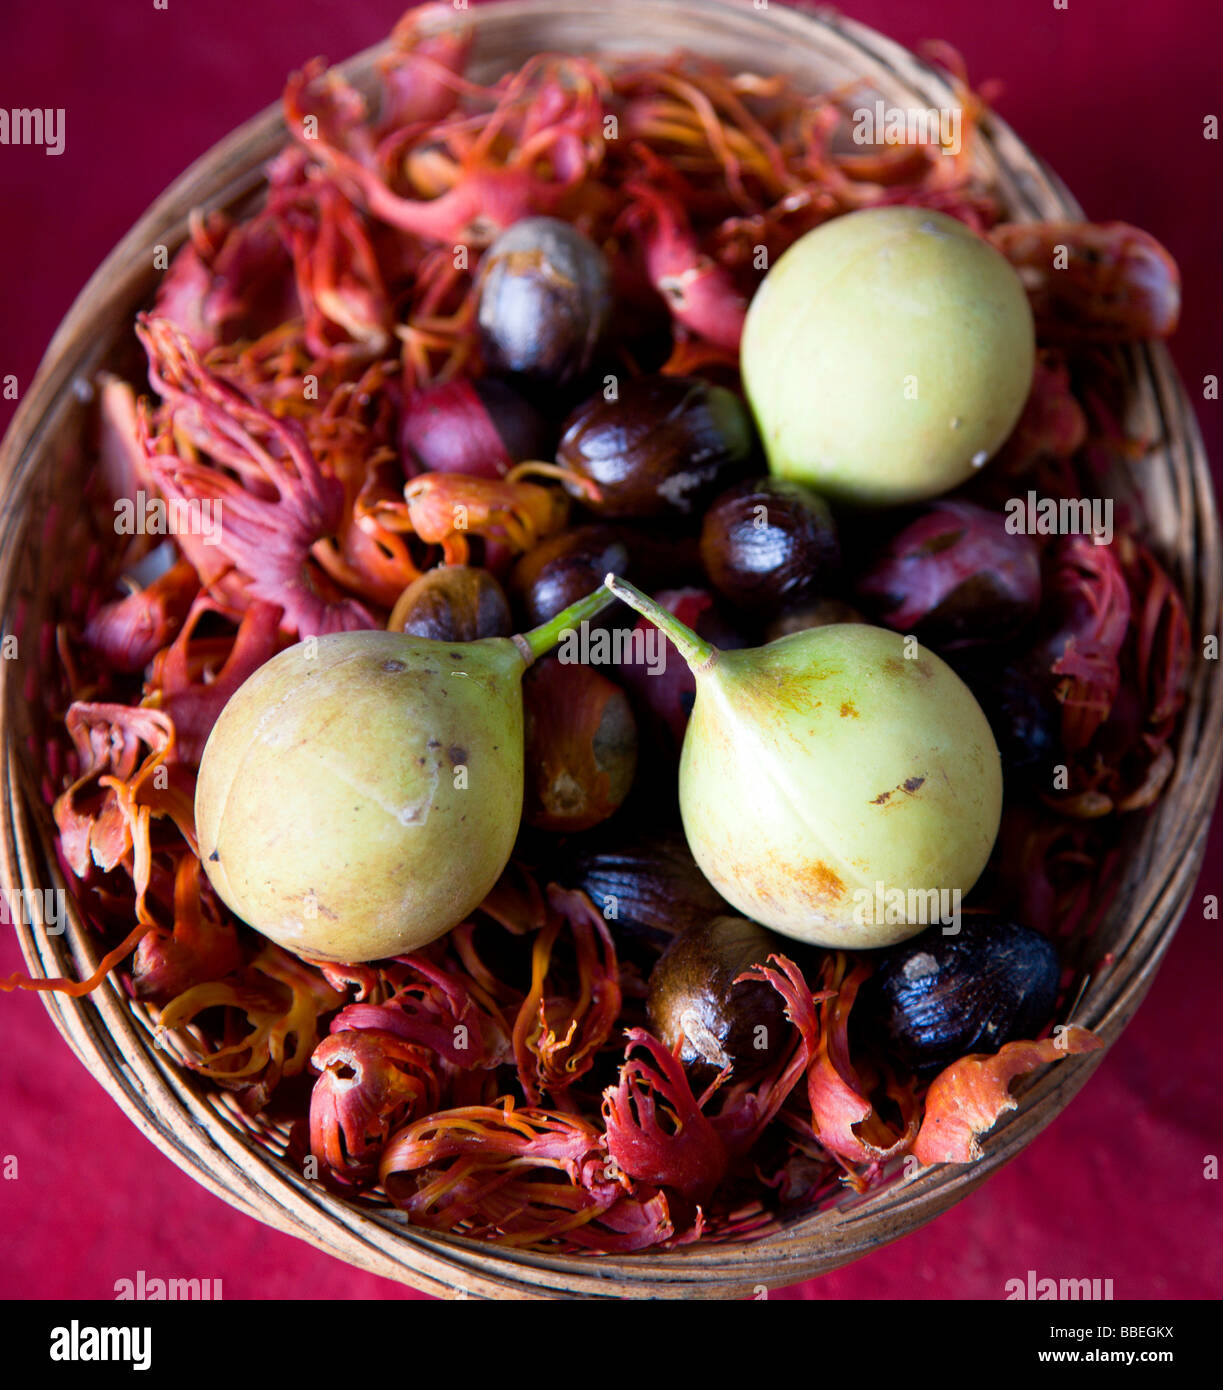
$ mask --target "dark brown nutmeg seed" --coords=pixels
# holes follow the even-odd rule
[[[531,549],[520,559],[511,576],[510,586],[521,604],[528,626],[542,625],[571,603],[596,589],[607,573],[625,574],[629,563],[629,549],[621,529],[605,525],[588,525],[564,531],[545,540]]]
[[[766,981],[735,981],[754,964],[764,964],[770,954],[785,949],[781,938],[742,916],[718,916],[692,926],[673,941],[651,973],[647,1010],[652,1029],[669,1049],[681,1046],[680,1057],[688,1065],[719,1070],[732,1065],[737,1079],[757,1073],[779,1057],[789,1034],[782,997]]]
[[[746,406],[736,393],[698,378],[656,375],[623,382],[613,400],[599,394],[579,407],[566,422],[556,460],[575,477],[570,489],[589,508],[604,517],[645,517],[667,515],[698,515],[705,501],[742,471],[753,450],[755,435]]]
[[[587,665],[566,664],[554,658],[539,663],[523,678],[526,776],[524,820],[537,829],[574,832],[594,827],[618,809],[630,790],[636,767],[637,731],[628,699],[620,688]]]
[[[594,243],[569,223],[550,217],[531,217],[512,224],[490,245],[480,266],[480,286],[477,316],[484,359],[494,371],[510,373],[540,385],[561,385],[574,380],[588,369],[606,327],[610,309],[610,269],[605,256]]]
[[[770,614],[818,595],[839,569],[840,557],[836,527],[831,510],[822,497],[800,484],[785,479],[765,478],[742,482],[717,498],[706,513],[701,534],[701,561],[712,584],[728,601],[757,613]]]
[[[587,893],[598,910],[619,930],[640,935],[662,946],[687,929],[732,911],[697,867],[682,833],[666,831],[653,833],[634,830],[628,832],[609,826],[595,841],[574,846],[556,872],[560,880]]]
[[[460,565],[436,567],[419,576],[400,596],[395,605],[387,629],[442,642],[466,642],[488,637],[508,637],[514,630],[509,603],[499,583],[488,570]]]

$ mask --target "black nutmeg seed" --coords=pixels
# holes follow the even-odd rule
[[[946,935],[936,928],[887,951],[858,1000],[864,1023],[884,1032],[901,1058],[921,1076],[931,1076],[969,1052],[993,1053],[1010,1040],[1034,1037],[1050,1020],[1060,984],[1060,962],[1053,944],[1038,932],[991,915],[965,915],[959,934]]]

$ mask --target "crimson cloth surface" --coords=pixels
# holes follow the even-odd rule
[[[1223,895],[1223,823],[1216,817],[1204,870],[1187,914],[1145,1004],[1084,1091],[1046,1132],[976,1194],[931,1225],[839,1272],[771,1295],[790,1298],[1003,1298],[1009,1278],[1111,1277],[1117,1299],[1223,1296],[1223,1181],[1206,1179],[1208,1156],[1223,1154],[1215,982],[1223,977],[1223,935],[1204,915],[1205,895]],[[6,107],[65,107],[67,144],[58,158],[33,147],[0,146],[0,294],[5,310],[0,372],[27,388],[46,343],[89,274],[165,185],[232,128],[278,97],[287,73],[317,53],[337,61],[384,37],[402,10],[401,0],[212,0],[208,6],[98,6],[47,0],[39,5],[6,5],[0,81]],[[1091,218],[1134,222],[1162,240],[1179,262],[1184,282],[1184,317],[1170,348],[1191,392],[1219,478],[1223,457],[1223,404],[1202,400],[1203,376],[1221,371],[1217,325],[1223,318],[1223,283],[1217,274],[1220,146],[1202,138],[1223,32],[1223,8],[1189,0],[1116,0],[1055,10],[1050,0],[942,0],[934,7],[906,0],[857,0],[846,12],[909,46],[938,36],[963,51],[973,83],[997,76],[1006,86],[995,107],[1067,182]],[[225,1298],[416,1297],[401,1286],[361,1273],[232,1211],[154,1150],[72,1056],[34,994],[0,1000],[0,1228],[5,1232],[0,1297],[111,1298],[118,1279],[192,1277],[220,1279]],[[10,928],[0,928],[0,974],[22,965]],[[14,405],[0,400],[0,427],[7,426]]]

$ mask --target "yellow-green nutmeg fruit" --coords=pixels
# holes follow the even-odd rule
[[[207,741],[197,783],[195,810],[200,859],[218,895],[245,922],[294,954],[333,961],[362,962],[416,950],[462,922],[489,892],[507,864],[519,829],[524,791],[524,725],[521,678],[529,663],[552,647],[562,633],[613,601],[602,589],[524,636],[449,643],[375,630],[333,634],[297,644],[262,665],[227,702]]]
[[[887,946],[916,934],[935,920],[958,922],[957,908],[986,865],[999,828],[1003,787],[999,755],[987,720],[969,689],[942,659],[895,633],[859,623],[807,629],[754,649],[718,651],[625,581],[608,577],[609,588],[662,629],[696,675],[696,698],[682,748],[679,793],[684,831],[696,862],[718,892],[748,918],[792,938],[827,947],[857,949]]]
[[[866,506],[903,504],[939,495],[961,484],[990,459],[1011,433],[1030,392],[1035,358],[1034,321],[1025,289],[1015,269],[987,242],[951,216],[919,208],[894,207],[865,210],[834,219],[801,238],[777,260],[751,302],[742,342],[741,373],[773,473],[800,481],[835,500]]]

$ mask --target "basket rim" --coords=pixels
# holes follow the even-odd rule
[[[1040,1071],[984,1142],[984,1157],[969,1169],[942,1164],[880,1190],[851,1210],[824,1211],[737,1245],[712,1243],[619,1257],[530,1252],[416,1228],[335,1197],[247,1139],[155,1046],[112,977],[81,1001],[44,993],[44,1004],[71,1048],[139,1128],[184,1171],[233,1207],[356,1265],[433,1293],[504,1297],[681,1295],[720,1298],[826,1271],[923,1224],[971,1191],[1030,1142],[1087,1081],[1140,1003],[1183,914],[1201,862],[1220,775],[1219,756],[1203,771],[1186,751],[1190,730],[1181,729],[1176,776],[1183,784],[1193,765],[1192,793],[1161,828],[1158,843],[1167,874],[1144,892],[1144,920],[1113,969],[1126,982],[1091,1026],[1107,1047]],[[89,279],[59,326],[0,446],[0,494],[9,505],[55,426],[55,407],[90,365],[79,335],[102,301],[116,308],[146,274],[134,254],[163,239],[176,246],[186,230],[181,205],[231,205],[261,188],[266,158],[286,132],[275,102],[205,152],[155,200]],[[858,22],[825,10],[748,10],[724,0],[631,0],[637,7],[734,23],[802,43],[834,34],[853,55],[916,95],[948,97],[952,92],[942,74],[895,42]],[[1190,492],[1180,500],[1180,521],[1198,541],[1198,611],[1217,614],[1223,581],[1214,493],[1197,420],[1165,347],[1145,345],[1135,358],[1188,459]],[[0,863],[8,883],[26,882],[46,848],[37,837],[20,755],[6,738],[4,793],[0,800]],[[992,112],[981,135],[999,170],[1026,165],[1040,192],[1057,200],[1067,218],[1082,217],[1081,209],[1061,180]],[[89,968],[98,956],[74,924],[70,939],[48,937],[34,926],[17,929],[30,973],[44,976]],[[1223,670],[1218,662],[1198,662],[1192,692],[1199,715],[1196,747],[1223,748]],[[591,12],[581,0],[506,0],[467,12],[474,26]],[[389,47],[385,41],[336,66],[357,80]],[[0,664],[0,707],[6,708],[15,682]],[[2,584],[8,600],[11,547],[4,545]],[[807,1227],[818,1224],[821,1253],[812,1254]],[[890,1226],[883,1235],[862,1232],[876,1216]],[[32,881],[51,881],[41,864]]]

